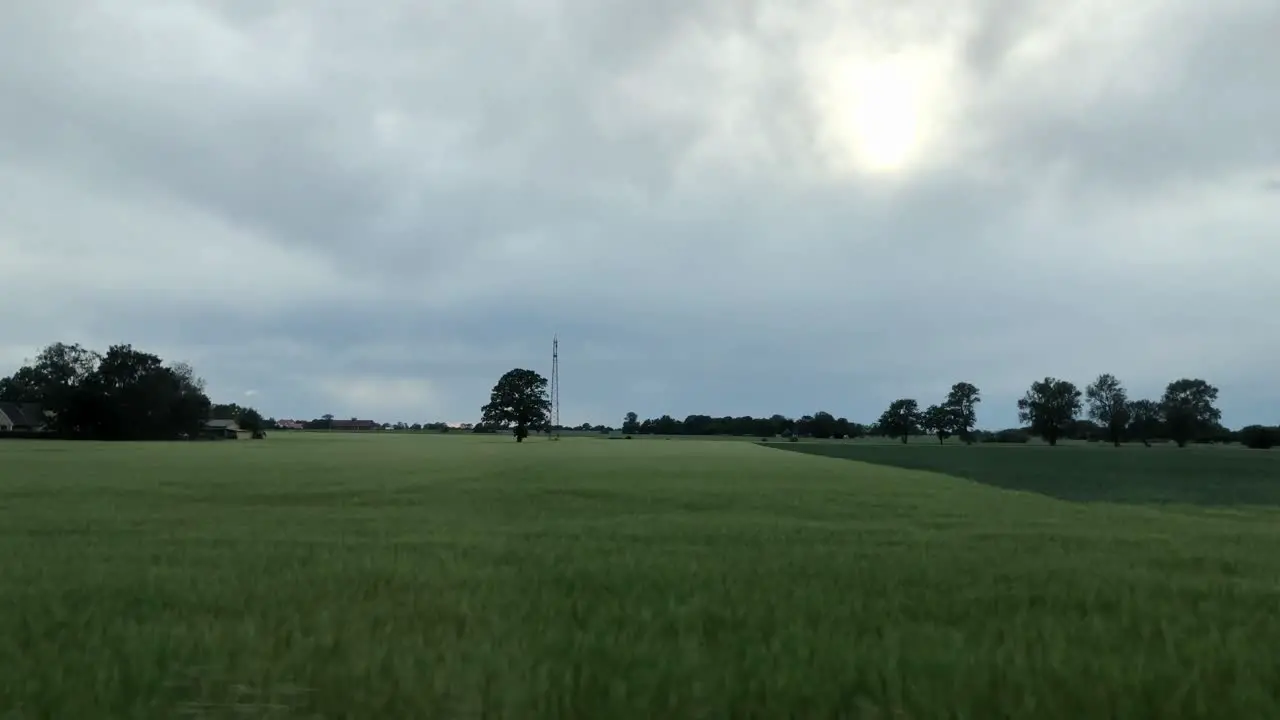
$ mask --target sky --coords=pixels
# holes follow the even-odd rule
[[[1032,381],[1054,375],[1084,386],[1103,371],[1119,375],[1134,396],[1156,397],[1171,379],[1200,376],[1218,387],[1225,424],[1280,423],[1280,95],[1273,86],[1280,61],[1280,3],[1275,0],[1072,2],[873,0],[497,0],[481,3],[441,0],[149,0],[61,2],[7,0],[0,12],[0,376],[56,340],[104,348],[118,342],[194,365],[215,401],[251,404],[275,418],[360,417],[384,422],[476,421],[497,377],[516,366],[550,374],[552,335],[560,336],[562,422],[620,424],[623,414],[800,415],[821,410],[867,423],[900,396],[936,403],[957,380],[979,385],[981,427],[1014,426],[1017,400]]]

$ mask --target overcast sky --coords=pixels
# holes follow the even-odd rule
[[[846,0],[504,0],[500,1],[6,0],[0,17],[0,375],[53,341],[132,345],[195,365],[216,401],[249,403],[276,417],[355,416],[383,421],[474,421],[500,373],[517,366],[549,373],[552,333],[561,334],[562,421],[618,423],[623,415],[830,413],[870,422],[896,397],[935,402],[959,379],[984,390],[978,421],[987,428],[1015,424],[1015,400],[1033,380],[1053,374],[1084,385],[1100,372],[1115,372],[1136,395],[1156,395],[1170,379],[1201,376],[1218,386],[1227,425],[1280,421],[1280,1],[1078,0],[1073,2]]]

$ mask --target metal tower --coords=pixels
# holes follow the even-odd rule
[[[559,390],[560,386],[559,375],[558,333],[553,338],[552,365],[550,383],[551,421],[552,429],[555,434],[555,438],[559,438],[560,414],[560,407]]]

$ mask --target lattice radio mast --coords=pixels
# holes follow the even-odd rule
[[[555,433],[553,439],[558,439],[560,435],[559,428],[560,424],[559,373],[558,338],[558,333],[553,338],[552,365],[550,383],[551,419],[552,429]]]

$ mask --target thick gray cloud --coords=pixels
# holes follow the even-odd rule
[[[517,365],[548,371],[551,334],[561,333],[565,421],[615,422],[624,413],[800,414],[821,409],[868,421],[896,396],[932,401],[958,379],[984,388],[983,425],[1011,425],[1015,399],[1032,379],[1057,374],[1084,383],[1100,372],[1116,372],[1139,394],[1155,394],[1172,378],[1197,375],[1219,384],[1228,423],[1276,422],[1280,239],[1280,101],[1267,76],[1280,62],[1280,7],[1272,0],[1038,3],[833,1],[675,2],[312,2],[155,1],[67,6],[18,0],[0,11],[0,269],[4,270],[0,372],[52,341],[127,342],[195,365],[219,400],[249,400],[273,416],[357,415],[382,420],[473,420],[498,374]]]

